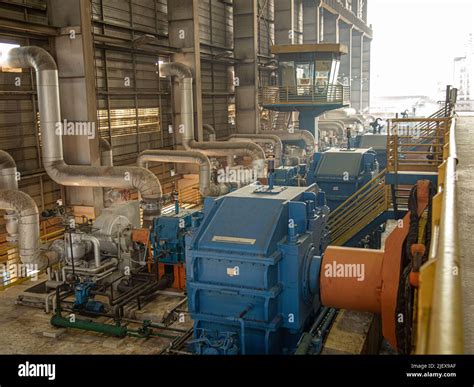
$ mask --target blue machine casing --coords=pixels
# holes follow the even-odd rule
[[[304,177],[306,173],[306,165],[304,164],[293,166],[282,166],[275,169],[274,176],[274,184],[278,186],[297,186],[301,184],[299,184],[300,178]]]
[[[292,352],[304,328],[308,326],[320,306],[318,293],[319,281],[320,257],[328,242],[328,235],[325,218],[327,212],[317,206],[318,202],[314,187],[274,187],[273,192],[266,192],[265,187],[250,185],[220,198],[205,200],[205,217],[199,229],[186,242],[186,264],[189,310],[194,321],[195,339],[194,343],[199,353],[222,353],[260,354]]]
[[[372,134],[368,134],[358,135],[353,142],[353,146],[356,148],[373,148],[376,153],[376,158],[379,164],[379,169],[382,170],[386,168],[387,164],[387,134]]]
[[[193,210],[180,210],[178,214],[163,215],[154,219],[154,226],[150,235],[155,261],[167,264],[175,264],[185,262],[185,234],[194,228],[198,227],[203,215],[201,212]]]
[[[379,167],[376,158],[376,152],[372,149],[338,149],[334,148],[321,153],[315,153],[307,175],[307,184],[317,183],[318,187],[326,194],[327,203],[331,210],[335,209],[375,176],[379,171]]]

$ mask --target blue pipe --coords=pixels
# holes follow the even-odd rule
[[[239,322],[241,330],[241,349],[242,355],[246,355],[245,338],[245,320],[242,318],[252,310],[254,306],[250,303],[247,308],[241,313],[240,312],[239,317],[236,317],[230,316],[226,318],[231,321]]]

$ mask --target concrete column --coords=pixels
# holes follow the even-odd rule
[[[203,122],[202,111],[202,92],[201,73],[200,50],[199,13],[199,0],[174,0],[168,2],[169,40],[171,46],[179,48],[181,51],[173,55],[172,60],[176,62],[184,63],[192,69],[194,77],[194,88],[195,136],[198,141],[203,141],[203,133],[202,126]],[[177,91],[177,82],[175,82],[173,87],[175,104],[174,119],[175,128],[178,128],[181,123],[180,112],[176,110],[179,106],[179,94]],[[181,134],[175,130],[177,143],[181,143]]]
[[[321,21],[322,14],[321,9],[321,0],[304,0],[303,5],[303,42],[306,44],[320,44],[321,26],[322,26]]]
[[[95,75],[90,3],[88,0],[48,0],[48,17],[51,24],[60,27],[60,33],[58,37],[54,38],[54,42],[59,73],[61,112],[63,118],[69,121],[84,122],[90,123],[95,128],[94,139],[86,135],[80,136],[63,136],[64,156],[66,163],[76,165],[100,165],[99,136],[98,132]],[[68,205],[94,207],[97,213],[103,205],[102,189],[98,189],[79,187],[66,187],[66,201]]]
[[[292,44],[296,44],[295,5],[295,0],[275,0],[274,3],[275,32],[275,45]]]
[[[352,73],[352,34],[353,26],[340,21],[339,26],[339,33],[340,43],[346,45],[348,49],[348,54],[341,56],[341,64],[339,74],[339,76],[345,85],[349,86],[351,81]]]
[[[366,23],[367,23],[368,9],[368,0],[363,0],[362,11],[362,20]]]
[[[339,17],[333,14],[326,10],[323,10],[323,32],[321,38],[321,43],[339,43]]]
[[[363,53],[364,37],[363,33],[361,33],[353,29],[352,34],[352,69],[351,92],[351,106],[358,111],[362,111],[362,80],[363,76],[362,72],[363,64]]]
[[[371,57],[370,59],[371,53],[371,39],[365,37],[363,43],[363,47],[362,70],[362,111],[370,107],[370,75]]]
[[[257,0],[234,0],[234,54],[236,61],[235,72],[236,117],[236,132],[244,134],[258,133],[260,129],[260,119],[258,103],[258,9]]]

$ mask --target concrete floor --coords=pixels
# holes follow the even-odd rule
[[[463,293],[464,326],[465,332],[465,353],[474,354],[474,242],[474,152],[473,148],[474,144],[474,112],[468,116],[463,114],[459,117],[456,125],[457,149],[459,162],[457,170],[458,171],[457,200],[461,261],[461,266]]]
[[[165,338],[152,338],[146,339],[127,337],[123,339],[111,337],[100,334],[70,329],[57,329],[50,325],[51,314],[46,314],[43,310],[25,306],[20,306],[15,304],[18,295],[33,284],[29,281],[24,284],[12,287],[0,293],[0,354],[157,354],[171,343],[171,339]],[[151,319],[155,322],[159,322],[166,311],[172,309],[183,297],[159,294],[155,300],[144,306],[142,311],[136,311],[132,317],[140,320]],[[192,326],[191,320],[187,317],[185,322],[181,324],[176,323],[172,326],[186,329]],[[112,323],[112,320],[101,319],[105,322]],[[130,325],[131,328],[138,328],[138,325]]]

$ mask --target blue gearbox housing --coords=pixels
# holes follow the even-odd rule
[[[328,242],[328,232],[326,224],[327,206],[318,207],[318,196],[314,187],[274,187],[270,190],[267,186],[250,185],[222,197],[205,199],[204,217],[200,228],[187,237],[186,248],[186,264],[189,311],[194,322],[194,349],[197,353],[268,354],[291,353],[295,348],[302,333],[312,322],[320,307],[319,294],[320,257]]]
[[[320,153],[315,153],[307,175],[307,183],[310,184],[316,183],[321,190],[325,192],[327,203],[331,210],[335,209],[379,173],[379,166],[376,158],[377,154],[372,148],[368,149],[343,149],[334,148]]]
[[[185,259],[185,235],[193,229],[198,227],[202,219],[203,215],[200,211],[192,210],[181,210],[177,213],[168,215],[164,215],[154,218],[153,227],[151,231],[150,238],[153,249],[154,260],[161,263],[175,265],[173,264],[184,263]]]
[[[274,174],[274,184],[280,186],[295,186],[306,185],[300,183],[303,181],[306,174],[306,164],[301,164],[294,166],[282,166],[275,169]]]
[[[376,158],[378,162],[380,171],[381,170],[385,169],[387,165],[387,134],[377,134],[365,133],[354,138],[353,145],[356,148],[372,148],[376,153]]]

